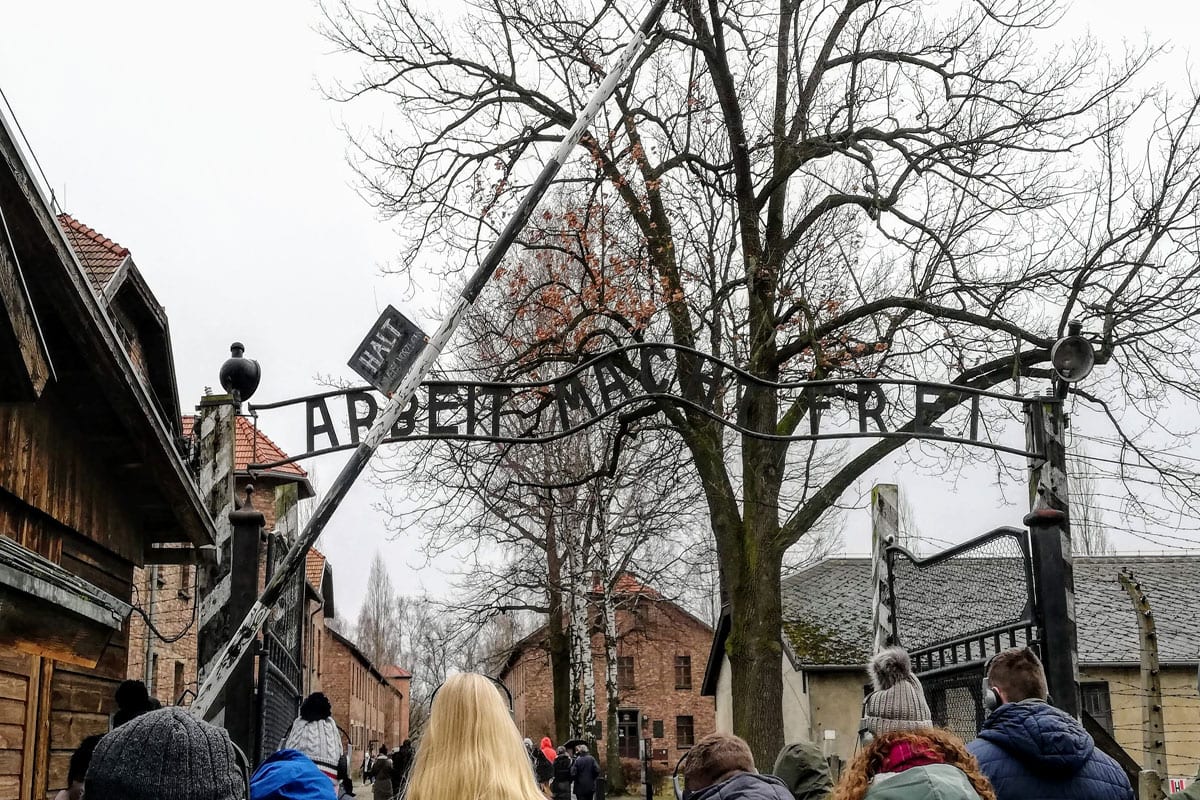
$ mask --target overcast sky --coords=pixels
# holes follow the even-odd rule
[[[425,315],[435,298],[407,296],[403,280],[379,272],[396,251],[393,223],[381,221],[354,189],[342,125],[357,130],[386,121],[384,109],[341,107],[324,99],[317,86],[342,68],[315,30],[317,7],[304,0],[193,3],[57,1],[6,3],[0,26],[0,81],[61,205],[74,216],[131,249],[135,261],[168,313],[184,410],[191,408],[207,386],[217,387],[217,371],[235,338],[264,366],[257,401],[266,402],[318,391],[318,376],[352,377],[344,364],[383,306],[391,302],[432,330],[437,324]],[[424,565],[411,539],[385,540],[382,520],[372,508],[378,492],[364,483],[351,492],[327,530],[322,544],[335,567],[339,615],[354,617],[362,595],[365,572],[376,547],[384,553],[403,592],[446,591],[441,565]],[[1198,30],[1196,4],[1185,0],[1086,0],[1070,12],[1071,31],[1089,27],[1115,47],[1123,38],[1186,36],[1156,74],[1162,81],[1180,81]],[[1021,491],[1009,491],[1008,502],[985,479],[949,492],[942,476],[907,474],[899,480],[914,506],[922,531],[954,541],[997,524],[1019,524]],[[263,421],[266,432],[291,453],[305,449],[300,415],[289,421]],[[869,519],[860,511],[847,517],[847,548],[864,553]],[[337,454],[315,462],[319,483],[326,487],[343,462]],[[1120,547],[1147,547],[1144,541],[1119,539]],[[969,528],[947,523],[967,519]]]

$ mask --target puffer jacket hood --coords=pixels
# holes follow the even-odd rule
[[[820,749],[815,744],[803,742],[786,745],[780,752],[771,773],[781,779],[788,788],[796,800],[825,800],[832,791],[832,783],[828,765]]]
[[[867,800],[980,800],[980,796],[974,789],[965,773],[956,767],[948,764],[933,764],[914,768],[898,773],[877,776],[865,796]]]
[[[693,795],[693,800],[793,800],[793,796],[786,785],[778,777],[753,773],[738,773],[732,777],[697,792]]]
[[[1058,777],[1077,774],[1090,759],[1095,748],[1093,740],[1079,722],[1065,712],[1040,701],[1004,704],[988,717],[979,738],[997,745],[1026,766],[1032,773]]]
[[[333,784],[305,754],[293,749],[284,749],[275,752],[259,766],[250,781],[250,800],[337,800]]]
[[[968,745],[968,749],[978,760],[982,771],[992,784],[999,800],[1133,800],[1134,794],[1128,777],[1114,760],[1097,748],[1080,723],[1064,712],[1041,701],[1024,701],[1003,705],[988,717],[978,738]]]

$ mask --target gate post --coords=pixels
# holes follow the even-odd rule
[[[1069,535],[1066,528],[1066,514],[1056,509],[1043,508],[1029,513],[1023,520],[1031,535],[1033,573],[1037,596],[1038,621],[1040,630],[1041,656],[1046,675],[1048,690],[1054,705],[1079,719],[1081,712],[1078,684],[1077,635],[1074,608],[1074,586]]]
[[[232,636],[234,626],[252,607],[258,593],[259,548],[265,521],[264,514],[255,510],[251,500],[253,486],[246,485],[244,502],[228,515],[232,531],[231,595],[228,604],[228,636]],[[253,659],[244,657],[231,673],[225,692],[225,727],[233,741],[251,758],[256,735],[254,711],[255,687]]]

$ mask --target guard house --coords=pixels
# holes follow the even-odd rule
[[[134,569],[142,565],[195,562],[198,549],[213,545],[215,530],[180,450],[179,406],[165,315],[125,249],[69,218],[58,218],[7,121],[0,118],[0,444],[0,797],[28,800],[50,796],[65,785],[69,755],[85,736],[108,730],[115,686],[126,676],[128,622],[140,600],[132,590]]]

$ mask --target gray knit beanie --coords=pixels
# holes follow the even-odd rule
[[[226,731],[199,720],[180,707],[168,707],[141,715],[104,736],[97,745],[86,775],[84,792],[92,800],[240,800],[246,795],[245,777],[231,741]]]
[[[934,727],[921,684],[913,673],[908,653],[900,648],[888,648],[877,654],[868,665],[875,691],[868,696],[864,705],[864,717],[867,727],[873,735],[878,735],[892,731]]]

